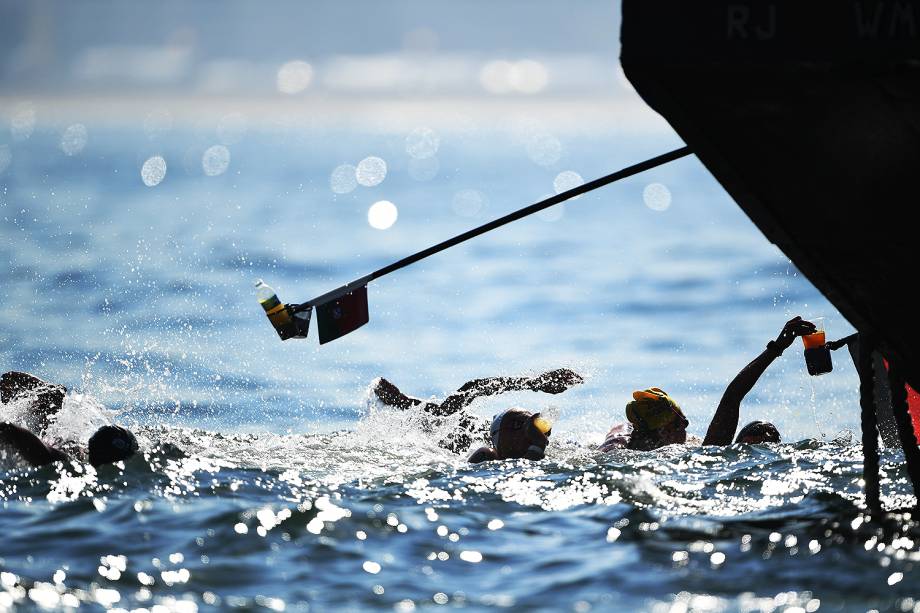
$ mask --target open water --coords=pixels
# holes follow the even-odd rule
[[[184,123],[160,111],[134,123],[58,121],[23,129],[22,120],[0,138],[0,368],[28,370],[72,389],[49,439],[83,442],[99,424],[112,421],[134,428],[145,452],[122,466],[25,469],[4,452],[0,476],[0,609],[299,610],[438,609],[725,611],[919,610],[920,531],[907,517],[882,523],[863,519],[856,378],[848,355],[836,354],[833,374],[808,378],[798,343],[777,360],[742,406],[742,420],[773,419],[788,443],[703,449],[677,446],[651,453],[594,451],[634,389],[660,385],[680,402],[701,436],[726,383],[795,315],[826,316],[831,339],[852,332],[849,325],[753,226],[695,159],[679,161],[482,237],[370,285],[371,324],[321,349],[315,340],[279,342],[254,299],[253,282],[262,277],[288,302],[303,301],[426,246],[552,193],[576,172],[587,180],[678,146],[676,138],[613,127],[585,134],[522,118],[502,125],[419,125],[432,131],[331,128],[280,122],[257,125],[238,115]],[[480,400],[471,409],[484,418],[512,404],[558,414],[546,461],[468,466],[462,457],[439,449],[411,413],[395,413],[368,401],[368,385],[383,375],[412,395],[441,397],[473,377],[534,374],[564,365],[587,375],[585,384],[558,396],[518,393]],[[883,494],[889,508],[913,504],[898,452],[884,451]],[[369,226],[368,208],[380,199],[395,203],[399,219],[387,230]],[[0,420],[22,421],[22,406],[0,406]],[[386,176],[372,162],[360,166],[356,186],[352,167],[371,155],[386,161]]]

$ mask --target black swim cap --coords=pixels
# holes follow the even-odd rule
[[[97,466],[121,461],[131,457],[139,449],[137,441],[133,434],[126,429],[119,426],[108,425],[102,427],[90,438],[88,443],[90,464]]]
[[[538,460],[543,458],[548,441],[547,436],[535,426],[534,419],[540,415],[518,408],[511,408],[496,415],[493,419],[490,430],[490,437],[495,451],[500,459],[524,458]]]
[[[736,438],[736,443],[741,442],[743,438],[750,437],[756,439],[755,443],[777,443],[781,442],[781,438],[777,428],[772,423],[760,421],[753,421],[744,426],[739,432]]]

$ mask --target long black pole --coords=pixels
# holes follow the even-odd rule
[[[860,333],[859,339],[858,360],[857,368],[860,380],[860,395],[862,446],[864,457],[863,475],[866,506],[870,514],[875,515],[882,511],[880,496],[879,456],[877,420],[874,391],[876,384],[872,358],[872,354],[874,347],[874,338],[869,334]]]
[[[654,157],[594,180],[525,207],[404,258],[377,270],[372,273],[325,294],[294,307],[294,311],[301,311],[316,305],[324,303],[365,285],[369,282],[461,243],[517,220],[552,206],[620,180],[627,178],[691,154],[690,148],[685,146],[667,153]]]

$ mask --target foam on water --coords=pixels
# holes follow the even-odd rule
[[[824,566],[843,555],[861,557],[872,563],[835,569],[834,581],[860,581],[860,598],[896,604],[912,596],[908,578],[919,555],[920,530],[908,520],[872,521],[860,514],[860,447],[844,442],[732,447],[722,450],[674,446],[650,454],[623,450],[604,455],[579,442],[553,440],[546,460],[469,465],[432,443],[443,431],[431,431],[417,411],[392,411],[368,401],[367,413],[355,430],[325,435],[230,434],[159,426],[139,429],[144,455],[98,471],[78,463],[60,473],[50,469],[6,471],[1,496],[13,509],[57,517],[54,528],[71,546],[49,549],[30,563],[18,562],[47,524],[22,525],[19,512],[0,517],[5,538],[1,592],[9,606],[50,602],[52,598],[126,608],[183,602],[188,606],[265,606],[269,597],[285,608],[422,606],[439,594],[458,605],[539,607],[604,606],[614,578],[621,606],[659,607],[699,597],[693,608],[743,609],[755,593],[803,607],[816,598],[829,607],[845,597],[821,586]],[[912,502],[903,468],[886,452],[885,504],[895,508]],[[651,596],[631,569],[639,562],[660,588]],[[290,581],[264,589],[265,573],[284,572]],[[103,562],[95,572],[76,562],[91,551]],[[789,591],[785,576],[791,571],[810,589]],[[70,422],[78,404],[86,416],[87,398],[64,408]],[[92,427],[89,420],[71,430],[77,437]],[[178,512],[184,518],[181,530],[169,523]],[[123,534],[146,535],[144,539],[113,538]],[[566,573],[549,570],[562,564]]]

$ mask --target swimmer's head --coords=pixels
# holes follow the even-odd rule
[[[767,443],[777,443],[781,442],[781,438],[777,428],[772,423],[760,421],[753,421],[744,426],[739,432],[736,439],[736,443],[754,444]]]
[[[494,416],[490,430],[492,445],[499,459],[527,458],[533,460],[538,460],[544,457],[550,431],[545,429],[549,423],[541,418],[539,413],[535,414],[520,408],[511,408]]]
[[[118,426],[108,425],[102,427],[93,434],[88,443],[89,457],[89,462],[95,467],[128,459],[138,451],[138,442],[132,433],[126,429]]]
[[[626,405],[626,416],[633,427],[629,447],[635,449],[648,450],[670,444],[686,442],[686,432],[689,422],[679,406],[668,394],[659,388],[651,388],[633,392],[633,400]]]

